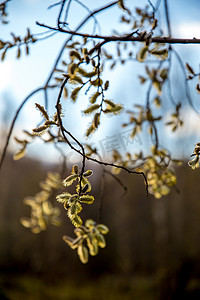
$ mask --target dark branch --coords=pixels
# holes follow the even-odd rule
[[[145,37],[141,36],[134,37],[134,36],[126,35],[128,34],[121,36],[113,36],[95,35],[83,33],[80,33],[76,31],[64,30],[66,29],[52,27],[38,22],[35,23],[38,25],[47,28],[51,30],[58,31],[63,33],[70,34],[73,36],[78,36],[90,38],[95,39],[103,39],[105,43],[106,42],[122,41],[127,42],[146,42]],[[194,38],[181,38],[161,37],[152,37],[151,42],[154,43],[159,43],[178,44],[200,44],[200,39]]]
[[[83,158],[83,163],[82,172],[85,166],[85,159],[90,160],[101,165],[115,167],[123,170],[129,173],[130,174],[138,174],[143,176],[146,186],[146,191],[148,196],[148,184],[147,179],[144,173],[144,172],[131,171],[131,170],[123,166],[117,165],[115,164],[102,161],[96,159],[85,155],[85,153],[83,145],[68,131],[67,131],[63,125],[61,116],[60,111],[60,101],[63,89],[69,78],[67,75],[65,79],[64,79],[62,84],[60,88],[59,94],[57,100],[56,106],[58,117],[59,122],[61,130],[61,131],[66,142],[70,147],[71,149],[80,154]],[[66,134],[68,135],[78,144],[82,151],[79,150],[72,145],[66,136]]]
[[[81,184],[82,179],[85,167],[85,161],[86,157],[85,154],[85,150],[83,146],[70,132],[66,131],[64,127],[63,126],[61,117],[60,112],[60,102],[62,94],[64,87],[67,82],[69,78],[67,75],[66,77],[63,81],[62,85],[61,85],[57,101],[56,106],[59,122],[62,134],[64,134],[63,135],[65,139],[65,135],[64,132],[65,132],[78,144],[82,151],[81,156],[82,154],[82,168],[80,176],[80,187],[79,194],[81,194],[82,187]],[[71,148],[73,147],[74,151],[76,148],[72,146],[68,139],[66,139],[66,141]]]
[[[57,20],[57,24],[58,28],[60,28],[60,24],[63,22],[60,21],[61,17],[64,7],[66,0],[62,0],[62,3],[60,8],[59,15]]]
[[[172,36],[171,32],[171,28],[170,24],[169,15],[168,3],[167,0],[164,0],[165,13],[167,24],[169,38],[170,37]]]

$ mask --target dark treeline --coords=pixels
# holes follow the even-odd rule
[[[23,216],[29,217],[31,209],[23,204],[23,198],[37,193],[40,189],[38,182],[44,179],[47,170],[57,171],[59,167],[43,165],[39,162],[25,158],[17,163],[8,157],[6,164],[2,171],[0,185],[0,274],[36,274],[48,281],[53,282],[65,277],[77,280],[81,280],[89,278],[97,278],[106,274],[111,274],[115,276],[124,276],[128,278],[137,274],[142,274],[155,277],[159,290],[160,299],[177,299],[181,294],[184,299],[198,299],[196,298],[184,298],[185,293],[192,289],[199,294],[200,286],[200,269],[200,186],[199,182],[200,176],[199,170],[192,171],[185,165],[178,169],[178,179],[177,188],[180,192],[175,189],[168,196],[161,199],[155,199],[150,194],[147,198],[142,176],[120,174],[120,178],[128,186],[128,192],[124,196],[124,190],[110,175],[106,175],[105,194],[103,201],[103,208],[101,221],[109,227],[110,231],[106,238],[108,246],[95,257],[90,257],[88,265],[81,264],[77,255],[61,240],[64,234],[73,235],[73,227],[67,217],[62,205],[52,199],[61,210],[63,223],[62,227],[49,226],[46,231],[35,235],[21,225],[19,220]],[[81,217],[98,219],[99,209],[100,179],[99,182],[93,182],[93,192],[95,196],[95,205],[91,206],[86,205]],[[101,177],[101,168],[96,166],[96,171]]]

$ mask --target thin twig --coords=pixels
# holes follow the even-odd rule
[[[151,1],[149,0],[147,0],[149,4],[152,8],[153,9],[153,13],[155,13],[155,8]]]
[[[172,49],[170,49],[169,54],[169,61],[168,59],[169,63],[168,74],[168,78],[167,82],[168,86],[169,97],[172,103],[172,104],[176,106],[177,104],[175,101],[172,93],[171,80],[169,80],[169,75],[171,70],[172,64]]]
[[[10,140],[11,134],[12,134],[15,123],[21,110],[25,104],[32,96],[40,91],[45,90],[47,88],[53,88],[56,86],[47,86],[46,88],[42,87],[36,89],[29,94],[23,101],[20,105],[16,112],[12,122],[7,136],[5,145],[3,149],[2,156],[1,154],[0,167],[0,171],[4,160],[8,145]]]
[[[80,154],[80,155],[85,157],[85,159],[90,160],[101,165],[107,166],[114,167],[121,169],[129,173],[130,174],[135,174],[142,175],[144,179],[146,187],[146,192],[148,196],[148,182],[146,177],[144,173],[144,172],[133,171],[123,166],[117,165],[113,163],[110,163],[98,160],[94,158],[84,155],[81,151],[77,149],[71,144],[66,136],[67,133],[72,139],[76,141],[79,146],[82,146],[78,140],[68,131],[65,129],[62,123],[62,120],[59,112],[58,111],[58,116],[62,133],[65,140],[72,150],[73,150]]]
[[[44,94],[45,104],[45,108],[47,112],[48,110],[48,98],[47,89],[44,89]]]
[[[65,137],[64,132],[66,132],[78,145],[81,148],[82,152],[82,167],[80,175],[80,187],[79,194],[81,194],[82,186],[81,184],[85,167],[85,158],[86,160],[85,150],[82,144],[69,132],[65,129],[62,123],[62,121],[60,113],[60,102],[62,94],[64,87],[67,82],[69,78],[67,75],[66,77],[63,81],[62,85],[61,85],[57,100],[56,106],[55,106],[57,110],[57,113],[60,125],[61,131],[62,132],[64,137]],[[76,148],[72,146],[68,139],[66,140],[68,144],[70,147],[76,149]]]
[[[61,28],[57,28],[50,26],[37,22],[36,23],[37,25],[43,27],[47,28],[51,30],[57,31],[75,36],[79,36],[88,38],[97,39],[102,39],[106,41],[107,42],[119,41],[130,42],[146,42],[145,37],[141,36],[133,37],[134,36],[129,37],[127,34],[122,36],[119,36],[97,35],[82,33],[75,31],[66,30]],[[181,38],[161,37],[152,37],[151,42],[154,43],[158,43],[167,44],[165,43],[172,44],[200,44],[200,39],[192,38]]]
[[[62,2],[59,13],[57,20],[57,24],[58,28],[60,28],[60,24],[63,22],[60,21],[61,17],[64,7],[66,0],[62,0]]]
[[[87,10],[87,13],[88,11],[91,15],[92,11],[89,9],[89,7],[85,5],[85,4],[78,0],[75,0],[75,2],[76,2],[81,6]],[[96,16],[92,16],[92,17],[94,20],[93,34],[95,32],[97,24],[99,27],[100,30],[100,26],[96,18],[94,17]]]
[[[78,153],[83,157],[82,168],[81,174],[83,175],[85,164],[85,159],[90,160],[101,165],[115,167],[123,170],[129,173],[130,174],[138,174],[143,176],[146,186],[146,191],[148,196],[148,184],[147,179],[144,173],[145,172],[142,172],[132,171],[127,168],[123,166],[117,165],[115,164],[102,161],[96,159],[85,155],[85,153],[83,145],[67,130],[65,128],[63,125],[61,116],[60,111],[60,101],[64,87],[67,82],[69,78],[69,76],[66,76],[61,85],[57,100],[56,107],[58,118],[61,130],[62,133],[65,140],[72,150],[73,150]],[[66,134],[70,136],[78,145],[81,149],[82,151],[79,150],[72,145],[66,136]],[[81,177],[80,180],[81,182]]]
[[[122,196],[120,197],[124,197],[127,193],[128,189],[127,186],[125,186],[123,182],[118,178],[120,177],[115,176],[113,173],[106,170],[105,169],[105,173],[110,175],[113,179],[115,179],[118,183],[124,190],[124,192]]]
[[[50,9],[56,6],[61,4],[62,1],[60,1],[58,2],[53,4],[48,7],[48,9]]]
[[[65,13],[64,22],[67,23],[68,13],[69,15],[70,6],[72,2],[72,0],[69,0],[67,4],[67,7]]]
[[[61,48],[61,49],[56,60],[48,77],[45,85],[47,86],[49,83],[59,62],[64,50],[65,50],[66,44],[73,38],[74,34],[70,34],[72,35],[66,40]],[[96,14],[113,6],[116,5],[118,1],[116,1],[109,4],[98,9],[97,9],[91,13],[76,27],[75,32],[77,32],[90,18]]]
[[[172,50],[175,55],[176,56],[180,66],[182,70],[183,74],[185,78],[185,90],[186,96],[188,100],[189,103],[195,111],[199,114],[199,111],[195,108],[193,103],[191,97],[189,89],[189,87],[187,79],[187,75],[186,73],[184,64],[180,56],[177,51],[173,48],[172,49]]]
[[[169,38],[170,37],[172,36],[171,31],[171,27],[170,23],[169,14],[168,4],[167,0],[164,0],[165,13],[167,24]]]

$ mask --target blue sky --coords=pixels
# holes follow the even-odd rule
[[[12,119],[15,110],[26,96],[33,90],[39,86],[43,85],[47,78],[59,49],[62,45],[65,38],[64,34],[59,34],[50,39],[42,41],[35,44],[30,47],[30,55],[26,56],[23,52],[21,60],[16,60],[16,49],[8,51],[5,61],[0,63],[0,113],[5,107],[5,94],[13,100],[10,116]],[[26,33],[26,27],[31,28],[31,32],[36,33],[44,31],[36,25],[35,21],[55,25],[57,13],[57,7],[47,10],[47,7],[56,2],[47,0],[40,1],[38,0],[14,0],[9,3],[9,17],[10,23],[6,26],[0,25],[0,37],[3,40],[9,39],[11,31],[23,37]],[[200,1],[196,0],[186,1],[177,0],[175,1],[169,0],[169,9],[173,36],[176,37],[200,38],[200,23],[199,19]],[[138,69],[134,63],[127,66],[121,67],[111,74],[106,70],[105,74],[111,81],[111,85],[108,96],[117,102],[136,103],[140,102],[145,90],[138,85],[137,73]],[[37,94],[24,108],[17,123],[16,134],[19,134],[22,127],[31,130],[37,123],[40,119],[38,111],[30,112],[33,108],[34,102],[42,102],[41,94]],[[119,16],[119,10],[116,8],[106,11],[106,14],[100,14],[98,18],[102,24],[102,33],[110,34],[110,28],[114,28],[120,30],[122,25],[118,24]],[[189,62],[192,66],[196,66],[198,72],[200,57],[200,46],[196,45],[176,46],[176,48],[183,57],[184,60]],[[106,129],[101,129],[95,136],[95,143],[113,135],[122,131],[118,125],[118,120],[110,125],[110,119],[105,119],[104,122]],[[79,123],[75,122],[76,126],[70,121],[66,123],[70,130],[75,130],[75,135],[81,138],[81,129],[88,124],[89,119],[81,118],[81,114],[78,115]],[[71,26],[79,23],[85,13],[83,9],[77,9],[75,5],[74,12],[70,17],[69,20]],[[70,120],[77,112],[76,107],[69,102],[66,105],[66,119]],[[84,2],[91,8],[100,7],[109,1],[100,0],[96,1],[88,0]],[[191,131],[196,129],[200,118],[190,111],[190,119],[194,121],[190,123]],[[79,110],[86,108],[87,99],[84,98],[78,102]],[[135,0],[133,5],[141,7],[149,1],[144,0],[142,1]],[[51,92],[50,101],[54,102],[56,97],[56,92]],[[165,17],[161,15],[161,23],[166,30]],[[90,23],[83,31],[91,30],[92,23]],[[110,49],[113,50],[113,45],[109,45]],[[123,72],[129,75],[123,77]],[[197,132],[195,132],[194,142],[196,137]],[[131,0],[126,3],[133,3]],[[197,102],[199,96],[195,96],[197,100]],[[184,132],[178,136],[184,135]],[[173,142],[174,136],[171,137]]]

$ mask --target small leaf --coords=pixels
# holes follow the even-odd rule
[[[192,160],[188,162],[188,165],[193,169],[200,167],[199,166],[199,155],[196,155]]]
[[[154,87],[157,91],[160,96],[162,92],[162,83],[157,80],[153,80],[153,85]]]
[[[107,234],[109,231],[108,227],[102,224],[99,224],[95,227],[103,234]]]
[[[90,195],[82,195],[79,199],[80,202],[88,204],[92,204],[94,201],[94,197]]]
[[[107,80],[104,85],[104,90],[108,90],[109,86],[109,81]]]
[[[140,82],[142,84],[144,84],[145,83],[147,79],[145,77],[141,76],[139,76]]]
[[[98,127],[100,123],[100,113],[96,113],[94,116],[92,123],[94,128],[98,128]]]
[[[1,59],[1,61],[4,61],[8,47],[7,49],[6,47],[2,54]]]
[[[65,192],[61,194],[57,196],[56,195],[56,200],[59,202],[64,204],[66,201],[70,199],[71,195],[70,193],[66,192]]]
[[[139,127],[135,126],[132,131],[130,137],[133,138],[134,138],[137,133],[137,128]]]
[[[175,124],[172,128],[172,132],[175,132],[177,130],[178,126],[176,125]]]
[[[163,81],[165,81],[168,77],[168,68],[163,68],[160,72],[160,74],[159,74]]]
[[[71,98],[74,103],[76,102],[78,95],[78,94],[82,87],[78,87],[74,89],[71,94]]]
[[[199,94],[200,92],[200,84],[197,84],[196,87],[197,92],[198,91]]]
[[[104,49],[103,48],[103,53],[108,60],[111,60],[113,58],[112,55],[108,54],[106,50]]]
[[[91,191],[91,185],[89,181],[83,176],[81,182],[82,192],[84,193],[87,191],[87,192]],[[80,185],[79,183],[76,187],[76,191],[78,195],[80,191]],[[84,192],[84,189],[86,189],[86,191]]]
[[[103,82],[103,80],[99,78],[95,79],[97,80],[90,81],[91,85],[96,86],[102,86]]]
[[[86,220],[85,225],[87,228],[91,228],[95,226],[96,224],[97,223],[93,220],[91,219],[87,219],[89,220]]]
[[[151,125],[148,127],[149,134],[152,135],[153,133],[153,129]]]
[[[87,192],[89,188],[89,184],[85,184],[87,185],[83,186],[82,191],[82,193],[86,193]]]
[[[89,137],[95,130],[94,126],[93,125],[92,123],[86,131],[86,137]]]
[[[110,66],[111,71],[113,68],[114,70],[115,65],[116,67],[116,62],[114,61]]]
[[[73,194],[64,205],[65,209],[68,210],[69,206],[72,206],[73,204],[77,204],[78,202],[79,197],[78,194]]]
[[[82,59],[78,51],[73,50],[71,51],[70,51],[69,55],[72,60],[77,59],[80,61],[82,60]]]
[[[97,69],[93,69],[95,70],[91,72],[86,72],[84,69],[79,67],[78,70],[78,71],[82,76],[87,78],[91,78],[97,74]]]
[[[49,120],[49,117],[47,112],[44,107],[37,103],[35,103],[36,108],[40,111],[43,117],[47,120]]]
[[[77,165],[73,165],[72,170],[72,174],[78,174],[79,170],[79,167]]]
[[[163,60],[167,58],[168,56],[168,50],[165,48],[160,50],[155,49],[151,50],[150,53],[155,56]]]
[[[64,97],[67,98],[68,98],[68,91],[66,87],[64,87],[63,92]]]
[[[98,254],[98,245],[95,238],[95,241],[90,234],[86,240],[87,240],[87,243],[89,250],[91,256],[94,256]]]
[[[88,177],[92,175],[93,175],[93,171],[92,170],[88,170],[82,174],[84,175],[82,176]]]
[[[74,241],[73,240],[71,237],[64,235],[63,238],[64,241],[70,245],[72,245],[70,244]]]
[[[48,127],[52,125],[56,125],[55,121],[47,120],[46,122],[45,120],[44,126],[48,126]]]
[[[69,82],[73,84],[78,84],[76,83],[83,84],[83,81],[81,77],[79,76],[74,75],[70,77]],[[61,80],[62,82],[62,79]]]
[[[73,219],[71,219],[72,224],[76,227],[80,227],[82,224],[82,219],[77,215],[75,215]]]
[[[174,121],[168,121],[170,122],[166,122],[165,125],[168,126],[175,124],[174,123]]]
[[[67,177],[67,178],[63,180],[63,185],[66,186],[70,186],[78,177],[78,175],[76,174],[74,174]]]
[[[146,59],[148,51],[148,46],[143,46],[145,47],[142,47],[137,55],[137,58],[139,62],[142,62]]]
[[[37,135],[39,135],[43,133],[44,133],[45,129],[49,128],[48,127],[44,125],[42,126],[40,126],[34,129],[33,128],[33,133]]]
[[[23,145],[23,146],[27,144],[29,142],[26,140],[21,140],[16,137],[14,137],[14,139],[18,144]]]
[[[20,46],[18,46],[17,54],[17,58],[18,60],[21,56],[21,51]]]
[[[24,148],[19,149],[13,157],[14,160],[18,160],[25,156],[26,152],[26,147],[22,147]]]
[[[71,218],[69,219],[74,218],[74,216],[81,212],[82,208],[81,204],[78,202],[74,203],[73,203],[68,210],[68,216]]]
[[[186,68],[188,69],[189,73],[192,73],[190,74],[195,75],[195,73],[192,67],[187,63],[186,64]]]
[[[157,108],[160,108],[161,104],[161,100],[160,97],[157,96],[154,100],[153,103],[154,101],[154,103]]]
[[[78,237],[83,236],[86,232],[84,228],[82,228],[78,227],[80,228],[76,228],[75,227],[74,232]]]
[[[90,103],[94,104],[101,93],[97,91],[97,92],[94,93],[90,98]]]
[[[106,242],[104,236],[102,234],[98,234],[97,236],[98,242],[99,247],[104,248],[106,247]]]
[[[115,104],[115,106],[113,107],[109,107],[110,105],[104,110],[102,111],[105,113],[110,113],[116,115],[121,113],[124,109],[124,107],[120,104]]]
[[[74,75],[77,68],[77,64],[73,63],[70,63],[68,66],[68,71],[69,75]]]
[[[84,264],[88,262],[88,250],[85,246],[81,245],[79,247],[78,245],[78,249],[77,252],[82,263],[84,263]]]
[[[116,105],[115,103],[114,103],[110,100],[104,100],[105,103],[114,108]]]
[[[126,9],[124,4],[124,0],[118,0],[118,4],[119,8],[123,9],[124,11]]]
[[[87,115],[87,114],[91,114],[92,113],[100,107],[100,105],[98,104],[94,104],[88,107],[88,108],[83,111],[83,113]]]
[[[27,228],[31,228],[32,226],[32,224],[31,219],[27,218],[21,218],[20,221],[23,226]]]

